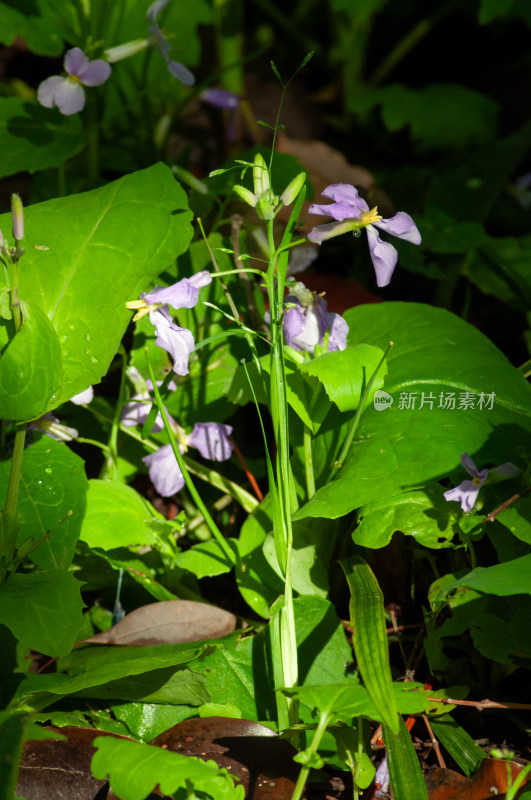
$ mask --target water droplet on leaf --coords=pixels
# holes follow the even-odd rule
[[[49,475],[53,473],[53,469],[50,467],[46,467],[44,470],[45,473]]]
[[[95,357],[91,357],[90,359],[90,363],[92,364],[96,364],[98,361],[99,360]]]
[[[65,343],[67,341],[67,337],[66,335],[62,335],[60,338],[60,342],[63,343]]]

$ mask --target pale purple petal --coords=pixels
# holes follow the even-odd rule
[[[343,317],[335,313],[331,313],[329,316],[331,317],[330,330],[328,342],[328,351],[331,352],[338,350],[345,350],[347,346],[347,338],[349,331],[349,327]]]
[[[286,309],[283,326],[284,337],[287,344],[297,351],[303,351],[313,353],[316,345],[320,342],[321,336],[318,319],[315,313],[309,308],[294,307]],[[289,302],[298,302],[297,298],[289,296],[285,299]]]
[[[134,398],[123,406],[121,414],[121,423],[127,427],[142,426],[146,421],[152,407],[152,399],[146,400]],[[159,411],[152,428],[152,432],[156,433],[161,432],[164,428],[164,424]]]
[[[319,245],[326,240],[354,230],[358,225],[349,220],[341,222],[337,221],[316,226],[312,230],[308,235],[308,240]]]
[[[383,219],[373,224],[384,231],[404,240],[417,245],[421,243],[421,235],[416,225],[410,215],[404,212],[399,212],[391,218],[387,219]]]
[[[28,428],[32,430],[44,433],[51,438],[57,441],[63,442],[70,441],[78,437],[78,430],[61,424],[58,418],[54,416],[51,412],[47,412],[40,418],[28,424]]]
[[[56,104],[54,99],[57,91],[67,80],[66,78],[59,76],[52,76],[39,84],[37,95],[38,102],[46,108],[51,108]]]
[[[363,211],[368,209],[366,202],[360,197],[357,189],[353,186],[349,184],[334,184],[326,187],[322,194],[322,195],[331,199],[336,203],[347,202]]]
[[[155,0],[155,2],[151,4],[147,11],[147,17],[149,21],[153,23],[160,12],[167,4],[170,0]]]
[[[177,389],[177,384],[172,380],[168,383],[167,388],[171,391],[176,391]],[[153,384],[151,380],[152,379],[147,379],[146,382],[147,387],[149,391],[153,391]],[[163,381],[156,381],[157,388],[158,387],[162,386]]]
[[[479,472],[477,467],[473,460],[466,452],[461,455],[461,464],[466,471],[473,477],[478,477]]]
[[[94,395],[94,391],[92,386],[89,386],[87,389],[77,394],[70,398],[70,401],[77,405],[85,405],[90,403],[93,399]]]
[[[362,213],[368,210],[367,203],[359,195],[357,190],[353,186],[346,184],[338,184],[329,186],[322,192],[323,196],[329,197],[336,202],[327,205],[317,204],[310,205],[307,213],[320,215],[331,216],[337,221],[342,221],[348,219],[359,218]]]
[[[68,74],[79,76],[80,72],[87,67],[89,63],[89,59],[79,47],[75,47],[66,52],[64,60],[64,67]]]
[[[220,88],[209,88],[200,93],[200,99],[217,108],[233,110],[237,108],[240,102],[240,96],[233,92]]]
[[[107,61],[100,59],[91,62],[78,73],[79,80],[85,85],[91,87],[103,84],[109,77],[111,73],[111,66]]]
[[[233,446],[228,438],[232,432],[232,427],[224,424],[214,423],[197,423],[194,427],[188,439],[188,444],[193,447],[197,448],[202,456],[207,459],[218,461],[223,461],[229,459],[232,453]]]
[[[497,479],[515,477],[519,472],[519,468],[513,464],[509,462],[493,468],[489,472],[489,482],[492,477],[497,480]]]
[[[169,497],[181,490],[184,486],[185,482],[170,444],[161,446],[156,452],[142,458],[143,462],[148,466],[149,474],[150,478],[158,493],[164,497]]]
[[[195,81],[195,76],[182,64],[178,62],[174,61],[168,61],[168,69],[171,75],[180,81],[186,86],[190,86],[194,85]]]
[[[374,782],[376,787],[375,798],[384,798],[388,797],[388,792],[390,784],[390,779],[387,758],[384,758],[377,769],[374,778]]]
[[[189,357],[193,350],[195,345],[193,335],[189,330],[181,328],[174,323],[171,317],[167,305],[150,312],[149,317],[157,332],[156,344],[166,350],[172,357],[174,362],[173,367],[175,373],[182,376],[189,373]]]
[[[185,278],[181,280],[169,287],[162,287],[158,286],[143,296],[143,298],[148,305],[152,305],[156,303],[162,303],[170,305],[174,308],[192,308],[197,304],[199,297],[199,290],[212,282],[211,274],[205,270],[195,274],[191,279]]]
[[[445,492],[444,496],[447,501],[460,501],[463,512],[468,512],[472,510],[474,506],[482,484],[484,481],[476,483],[473,481],[465,480],[459,486]]]
[[[306,246],[301,246],[293,249],[288,261],[287,270],[287,276],[291,276],[299,273],[305,270],[318,256],[318,252],[314,247]]]
[[[384,287],[389,284],[397,262],[398,254],[394,247],[381,239],[376,228],[372,225],[366,225],[370,253],[374,268],[378,287]]]
[[[169,63],[169,54],[172,48],[164,36],[159,26],[155,22],[151,25],[147,27],[150,35],[150,44],[154,45],[166,62]]]

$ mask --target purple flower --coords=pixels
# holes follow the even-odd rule
[[[197,448],[203,458],[218,461],[223,461],[229,459],[232,453],[233,446],[228,437],[232,434],[232,427],[224,424],[216,423],[197,423],[194,427],[187,441],[188,445]]]
[[[158,25],[155,21],[160,12],[167,4],[170,0],[157,0],[147,9],[147,17],[150,24],[148,28],[150,35],[150,43],[155,46],[166,62],[169,72],[176,78],[187,86],[192,86],[195,82],[195,76],[183,65],[170,59],[169,54],[172,48]]]
[[[240,105],[240,98],[238,94],[221,88],[207,88],[199,95],[200,99],[217,108],[230,110],[234,110]]]
[[[420,244],[421,236],[412,218],[406,212],[399,212],[391,218],[383,219],[377,212],[377,206],[371,210],[355,188],[347,184],[335,184],[327,187],[322,194],[332,199],[333,203],[326,205],[312,204],[309,208],[309,213],[334,217],[335,222],[317,226],[307,235],[310,241],[320,244],[325,240],[350,231],[358,232],[364,226],[367,232],[370,253],[376,273],[377,285],[383,287],[389,284],[399,255],[394,247],[380,238],[377,228],[414,244]]]
[[[489,478],[489,482],[496,482],[505,478],[514,477],[519,471],[517,467],[510,463],[506,463],[490,470],[486,469],[479,471],[472,459],[467,453],[463,453],[461,457],[461,463],[464,468],[472,478],[472,480],[465,480],[458,486],[445,492],[444,496],[447,501],[460,501],[463,512],[470,512],[473,508],[476,502],[480,489]]]
[[[147,456],[142,459],[148,468],[150,478],[158,493],[164,497],[169,497],[175,494],[184,487],[185,482],[170,444],[162,446],[155,452]]]
[[[390,784],[390,779],[387,759],[385,756],[377,769],[374,778],[374,782],[376,787],[375,798],[384,798],[388,797],[388,792]]]
[[[194,349],[195,343],[192,333],[187,329],[179,327],[173,320],[166,305],[149,313],[150,320],[155,327],[157,335],[155,343],[167,351],[173,357],[173,370],[178,375],[183,376],[189,374],[189,358]]]
[[[148,392],[143,391],[135,394],[128,403],[124,404],[121,413],[121,421],[124,426],[131,427],[144,424],[151,410],[153,401]],[[152,428],[152,433],[158,433],[164,429],[164,424],[161,415],[159,411]],[[169,423],[175,432],[178,428],[177,424],[168,413]],[[176,391],[177,387],[174,381],[170,381],[168,388],[172,391]],[[147,387],[151,392],[153,385],[149,378],[146,382]],[[157,386],[161,386],[163,382],[157,380]]]
[[[51,412],[47,412],[40,418],[33,421],[28,424],[28,429],[44,433],[54,440],[62,442],[71,441],[79,436],[77,429],[72,428],[61,424],[59,420]]]
[[[77,113],[83,109],[85,104],[85,95],[81,84],[89,87],[101,85],[108,79],[111,73],[111,66],[102,59],[90,61],[80,48],[76,47],[66,52],[64,64],[68,77],[54,76],[47,79],[40,84],[37,95],[39,103],[45,107],[52,108],[55,104],[63,115],[71,115]]]
[[[297,282],[292,287],[293,294],[287,295],[284,302],[285,306],[283,328],[284,338],[287,344],[297,351],[305,351],[313,354],[316,346],[323,344],[326,333],[329,329],[328,346],[328,352],[346,349],[346,341],[349,329],[347,323],[340,315],[328,312],[326,302],[323,298],[307,289],[303,283]]]

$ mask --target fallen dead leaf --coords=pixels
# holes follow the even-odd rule
[[[429,800],[491,800],[495,797],[499,800],[504,800],[507,789],[507,774],[505,762],[489,758],[483,760],[475,773],[470,779],[452,770],[439,768],[433,768],[425,773],[425,778]],[[514,780],[523,767],[513,762],[511,767]],[[519,798],[524,789],[522,788],[515,797]]]
[[[125,645],[136,645],[175,644],[221,637],[236,629],[236,616],[215,606],[188,600],[158,602],[141,607],[126,615],[122,621],[108,630],[83,640],[87,643]]]

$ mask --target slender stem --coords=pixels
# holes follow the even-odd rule
[[[308,500],[312,498],[315,493],[315,479],[313,467],[312,446],[312,433],[308,427],[309,426],[304,425],[303,437],[304,451],[304,461],[307,492]]]
[[[310,746],[305,751],[309,762],[311,762],[311,758],[316,754],[323,736],[330,721],[330,715],[326,712],[322,712]],[[310,770],[309,766],[302,766],[291,800],[300,800],[302,796]]]
[[[3,514],[3,528],[4,540],[0,546],[0,553],[3,557],[2,561],[0,579],[2,583],[5,579],[6,569],[13,557],[18,533],[17,508],[18,498],[21,476],[23,455],[26,435],[26,423],[17,423],[16,428],[13,453],[10,470],[5,507]]]
[[[180,451],[173,431],[170,425],[166,410],[162,401],[151,362],[146,347],[146,357],[149,371],[153,386],[153,390],[158,408],[164,423],[165,429],[168,435],[173,452],[186,485],[199,511],[202,513],[206,523],[227,559],[229,565],[232,569],[237,556],[226,541],[207,509],[200,496],[191,478],[184,458]]]

